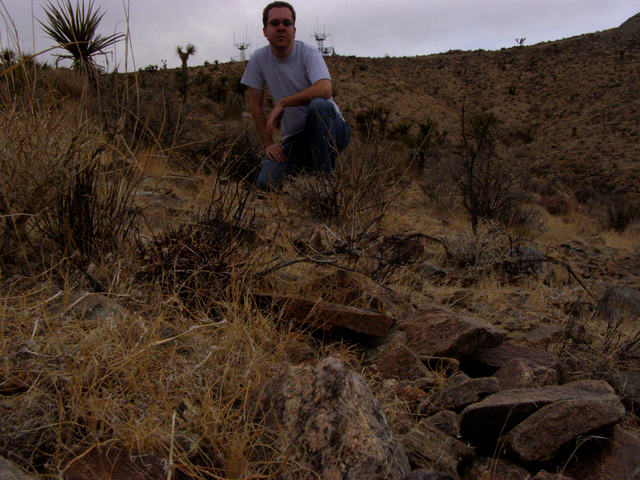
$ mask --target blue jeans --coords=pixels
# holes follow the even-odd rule
[[[262,159],[262,167],[257,179],[258,186],[266,191],[278,185],[283,175],[306,171],[332,172],[334,168],[337,154],[345,149],[349,142],[350,136],[350,130],[347,124],[328,100],[320,98],[315,98],[309,103],[303,132],[287,137],[282,144],[284,150],[286,161],[282,163],[272,162],[266,155]]]

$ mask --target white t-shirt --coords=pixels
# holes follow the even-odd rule
[[[262,91],[266,83],[275,102],[282,98],[295,94],[307,88],[322,79],[331,79],[327,66],[321,54],[317,49],[299,41],[295,41],[292,52],[285,59],[280,59],[273,55],[269,46],[262,47],[254,52],[249,61],[240,82],[249,87]],[[301,132],[304,128],[307,106],[286,107],[280,127],[285,137]],[[331,97],[329,102],[332,102],[339,114],[339,109]]]

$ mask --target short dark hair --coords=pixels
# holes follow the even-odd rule
[[[273,8],[279,8],[283,7],[287,8],[291,11],[292,17],[294,24],[296,19],[296,14],[294,9],[292,5],[286,2],[282,1],[274,1],[266,6],[263,11],[263,18],[262,16],[263,26],[266,28],[268,20],[269,11]]]

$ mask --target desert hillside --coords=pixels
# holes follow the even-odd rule
[[[216,63],[168,71],[153,65],[128,74],[54,68],[4,50],[0,79],[0,478],[87,480],[323,479],[340,480],[630,480],[640,473],[640,13],[615,29],[529,46],[404,58],[327,57],[336,99],[352,129],[351,144],[339,157],[334,175],[295,175],[274,193],[257,190],[254,180],[261,151],[239,80],[244,63]]]

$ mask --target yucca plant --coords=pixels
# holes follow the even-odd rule
[[[180,92],[184,101],[187,95],[188,76],[188,72],[187,65],[188,58],[196,53],[196,47],[192,44],[187,44],[185,48],[181,46],[176,46],[176,52],[179,56],[181,60],[182,64],[181,69],[181,77]]]
[[[44,9],[47,18],[46,23],[40,22],[46,34],[68,52],[67,54],[57,54],[58,59],[70,59],[73,63],[73,69],[85,73],[92,73],[95,69],[95,62],[94,57],[123,38],[124,34],[114,34],[104,37],[97,33],[97,28],[105,13],[98,8],[94,8],[93,0],[89,0],[88,4],[83,0],[81,5],[77,0],[74,8],[70,0],[66,0],[61,3],[54,4],[50,2],[45,3]]]

